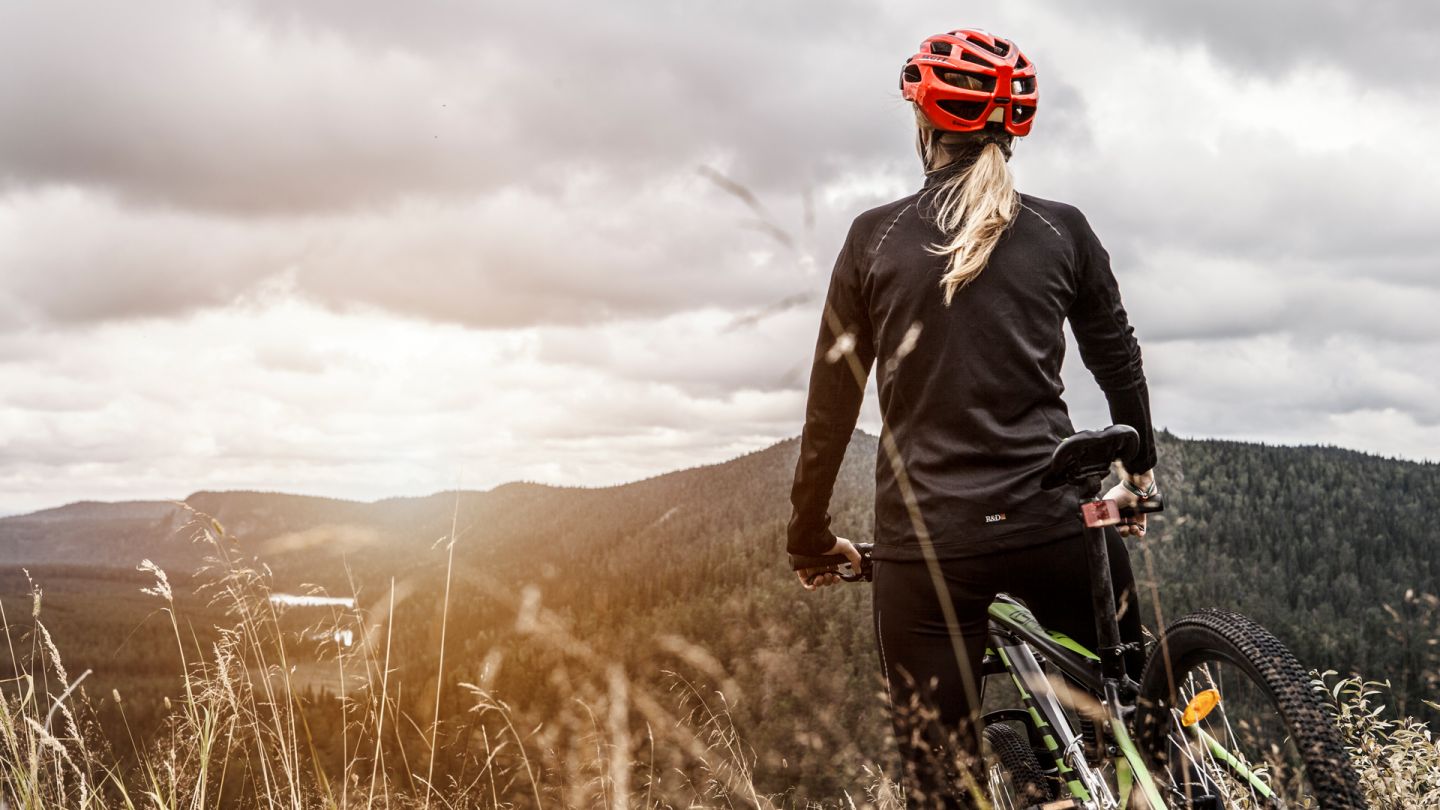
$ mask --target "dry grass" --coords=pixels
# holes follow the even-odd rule
[[[393,656],[395,588],[371,611],[335,609],[322,631],[350,631],[354,645],[331,644],[325,665],[333,668],[339,688],[334,704],[306,704],[292,647],[287,647],[278,608],[270,601],[269,571],[240,564],[235,542],[217,522],[196,513],[193,538],[210,550],[204,591],[229,618],[216,644],[202,653],[184,639],[166,572],[145,560],[138,567],[155,578],[145,591],[168,614],[182,660],[183,690],[170,702],[163,732],[149,739],[104,740],[81,684],[89,673],[69,674],[42,619],[42,591],[32,583],[32,632],[17,638],[0,605],[0,620],[16,671],[0,674],[0,810],[272,808],[448,808],[595,807],[617,808],[795,806],[794,799],[763,794],[755,788],[755,755],[735,729],[728,697],[740,693],[723,666],[703,649],[677,637],[659,641],[689,673],[666,672],[660,688],[647,686],[566,628],[533,587],[513,595],[518,632],[559,654],[564,664],[547,675],[574,698],[546,717],[525,716],[492,688],[504,657],[496,651],[484,660],[475,683],[462,683],[471,719],[462,745],[469,760],[438,784],[434,781],[441,723],[438,693],[419,718],[403,710]],[[1426,726],[1410,719],[1387,719],[1374,702],[1384,686],[1343,678],[1327,687],[1376,807],[1440,806],[1440,748]],[[898,790],[879,767],[870,767],[871,783],[825,803],[835,807],[899,807]],[[325,768],[318,738],[311,725],[324,710],[336,713],[342,768]],[[129,746],[130,757],[120,757],[114,745]]]
[[[491,688],[504,657],[494,652],[481,666],[479,682],[462,684],[473,718],[463,750],[473,751],[474,766],[432,784],[441,725],[439,689],[444,681],[443,663],[423,720],[403,711],[392,648],[395,595],[394,585],[376,612],[336,609],[320,632],[350,631],[354,645],[329,644],[327,662],[340,686],[333,709],[306,703],[300,671],[315,664],[296,661],[271,595],[269,571],[241,564],[235,540],[209,516],[193,514],[193,539],[209,549],[202,591],[229,617],[217,643],[202,655],[183,637],[167,573],[147,560],[138,566],[156,579],[145,591],[169,617],[182,662],[182,688],[174,701],[167,698],[164,732],[151,739],[124,739],[138,765],[126,768],[94,722],[95,713],[78,686],[87,673],[71,678],[42,619],[42,590],[32,584],[33,632],[19,639],[2,611],[0,617],[16,668],[0,684],[0,810],[139,808],[199,810],[206,808],[464,808],[569,807],[646,808],[711,806],[767,808],[791,803],[757,792],[752,775],[756,757],[737,734],[724,690],[710,688],[679,672],[665,673],[664,688],[648,688],[566,629],[564,623],[542,606],[538,588],[514,594],[518,632],[563,655],[564,665],[547,674],[574,697],[562,710],[545,717],[525,716]],[[676,637],[662,642],[683,664],[723,686],[734,684],[709,653]],[[321,742],[311,728],[318,710],[336,712],[344,767],[335,773],[322,766]],[[840,806],[875,806],[873,799],[863,796]],[[888,794],[892,787],[877,777],[874,794]],[[423,760],[406,753],[425,750]],[[111,697],[125,711],[118,692]]]

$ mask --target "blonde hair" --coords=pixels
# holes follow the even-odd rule
[[[1020,204],[1008,166],[1006,150],[992,137],[984,137],[985,133],[938,132],[917,107],[917,148],[928,171],[936,171],[958,161],[974,160],[969,165],[952,173],[936,186],[936,222],[949,241],[930,246],[933,254],[948,256],[947,270],[940,280],[947,307],[959,290],[975,279],[986,266],[998,240],[1018,213]]]

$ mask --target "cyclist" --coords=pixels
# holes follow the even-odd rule
[[[793,486],[787,548],[792,555],[842,554],[858,565],[856,547],[830,530],[829,499],[862,402],[865,381],[876,360],[883,431],[876,467],[873,617],[910,806],[967,806],[979,785],[976,684],[986,639],[987,608],[999,591],[1025,600],[1041,622],[1093,647],[1095,632],[1076,494],[1070,489],[1042,491],[1038,484],[1054,446],[1074,431],[1062,396],[1063,321],[1069,319],[1084,362],[1107,397],[1112,420],[1138,430],[1142,448],[1108,497],[1129,506],[1154,492],[1155,447],[1140,349],[1132,333],[1106,252],[1077,208],[1015,192],[1007,164],[1016,138],[1029,134],[1038,101],[1035,67],[1011,41],[975,29],[930,36],[903,66],[902,96],[913,104],[925,181],[919,192],[857,216],[833,267],[811,374],[804,429]],[[1144,516],[1107,536],[1123,639],[1138,644],[1126,657],[1132,678],[1141,671],[1140,624],[1129,557],[1120,536],[1144,533]],[[840,581],[833,567],[797,570],[801,583],[810,591]]]

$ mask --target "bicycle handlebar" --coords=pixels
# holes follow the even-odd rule
[[[837,554],[833,555],[791,555],[792,568],[798,570],[810,568],[839,567],[843,565],[849,565],[849,560],[844,555]],[[857,581],[861,579],[869,579],[871,564],[872,543],[857,543],[856,547],[862,557],[862,570],[858,572],[845,573],[836,571],[846,581]]]
[[[834,567],[841,579],[848,582],[869,581],[871,573],[871,553],[873,549],[873,543],[860,543],[855,546],[860,552],[862,559],[861,571],[854,571],[852,567],[849,573],[839,570],[841,566],[850,565],[848,558],[841,554],[825,555],[790,555],[792,568],[797,571],[802,569]],[[1132,518],[1138,515],[1162,512],[1164,508],[1163,496],[1159,494],[1140,502],[1135,507],[1125,507],[1117,510],[1122,518]]]

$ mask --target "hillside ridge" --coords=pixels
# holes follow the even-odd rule
[[[721,461],[678,468],[623,482],[602,485],[558,484],[521,479],[503,482],[485,489],[445,489],[422,495],[392,495],[369,500],[364,499],[246,488],[229,490],[198,490],[178,500],[137,499],[113,500],[85,499],[22,513],[0,516],[0,522],[46,518],[66,518],[75,516],[75,511],[127,507],[173,508],[176,503],[196,504],[197,500],[265,498],[341,506],[368,507],[420,503],[458,495],[468,498],[525,489],[559,492],[598,492],[613,491],[683,475],[735,465],[756,457],[777,453],[800,441],[797,436],[779,440],[761,448]],[[1160,441],[1188,445],[1247,450],[1269,450],[1284,454],[1290,452],[1323,452],[1348,460],[1410,466],[1426,469],[1440,468],[1440,460],[1409,459],[1323,443],[1307,444],[1290,444],[1211,437],[1185,437],[1161,429],[1156,435]],[[876,441],[879,437],[856,428],[851,440]]]

